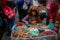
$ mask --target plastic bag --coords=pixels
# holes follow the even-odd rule
[[[54,25],[51,21],[48,26],[50,28],[48,29],[53,29],[54,27]]]

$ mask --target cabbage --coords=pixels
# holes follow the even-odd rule
[[[31,36],[35,36],[34,37],[39,35],[39,30],[37,29],[29,29],[29,33]]]

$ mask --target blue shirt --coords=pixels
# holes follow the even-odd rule
[[[17,4],[21,4],[24,3],[24,0],[18,0],[17,3]]]

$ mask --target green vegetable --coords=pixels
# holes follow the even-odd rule
[[[34,37],[39,35],[39,30],[37,29],[29,29],[29,34]]]

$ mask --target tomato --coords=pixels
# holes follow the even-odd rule
[[[36,20],[32,20],[31,23],[32,24],[36,24]]]

